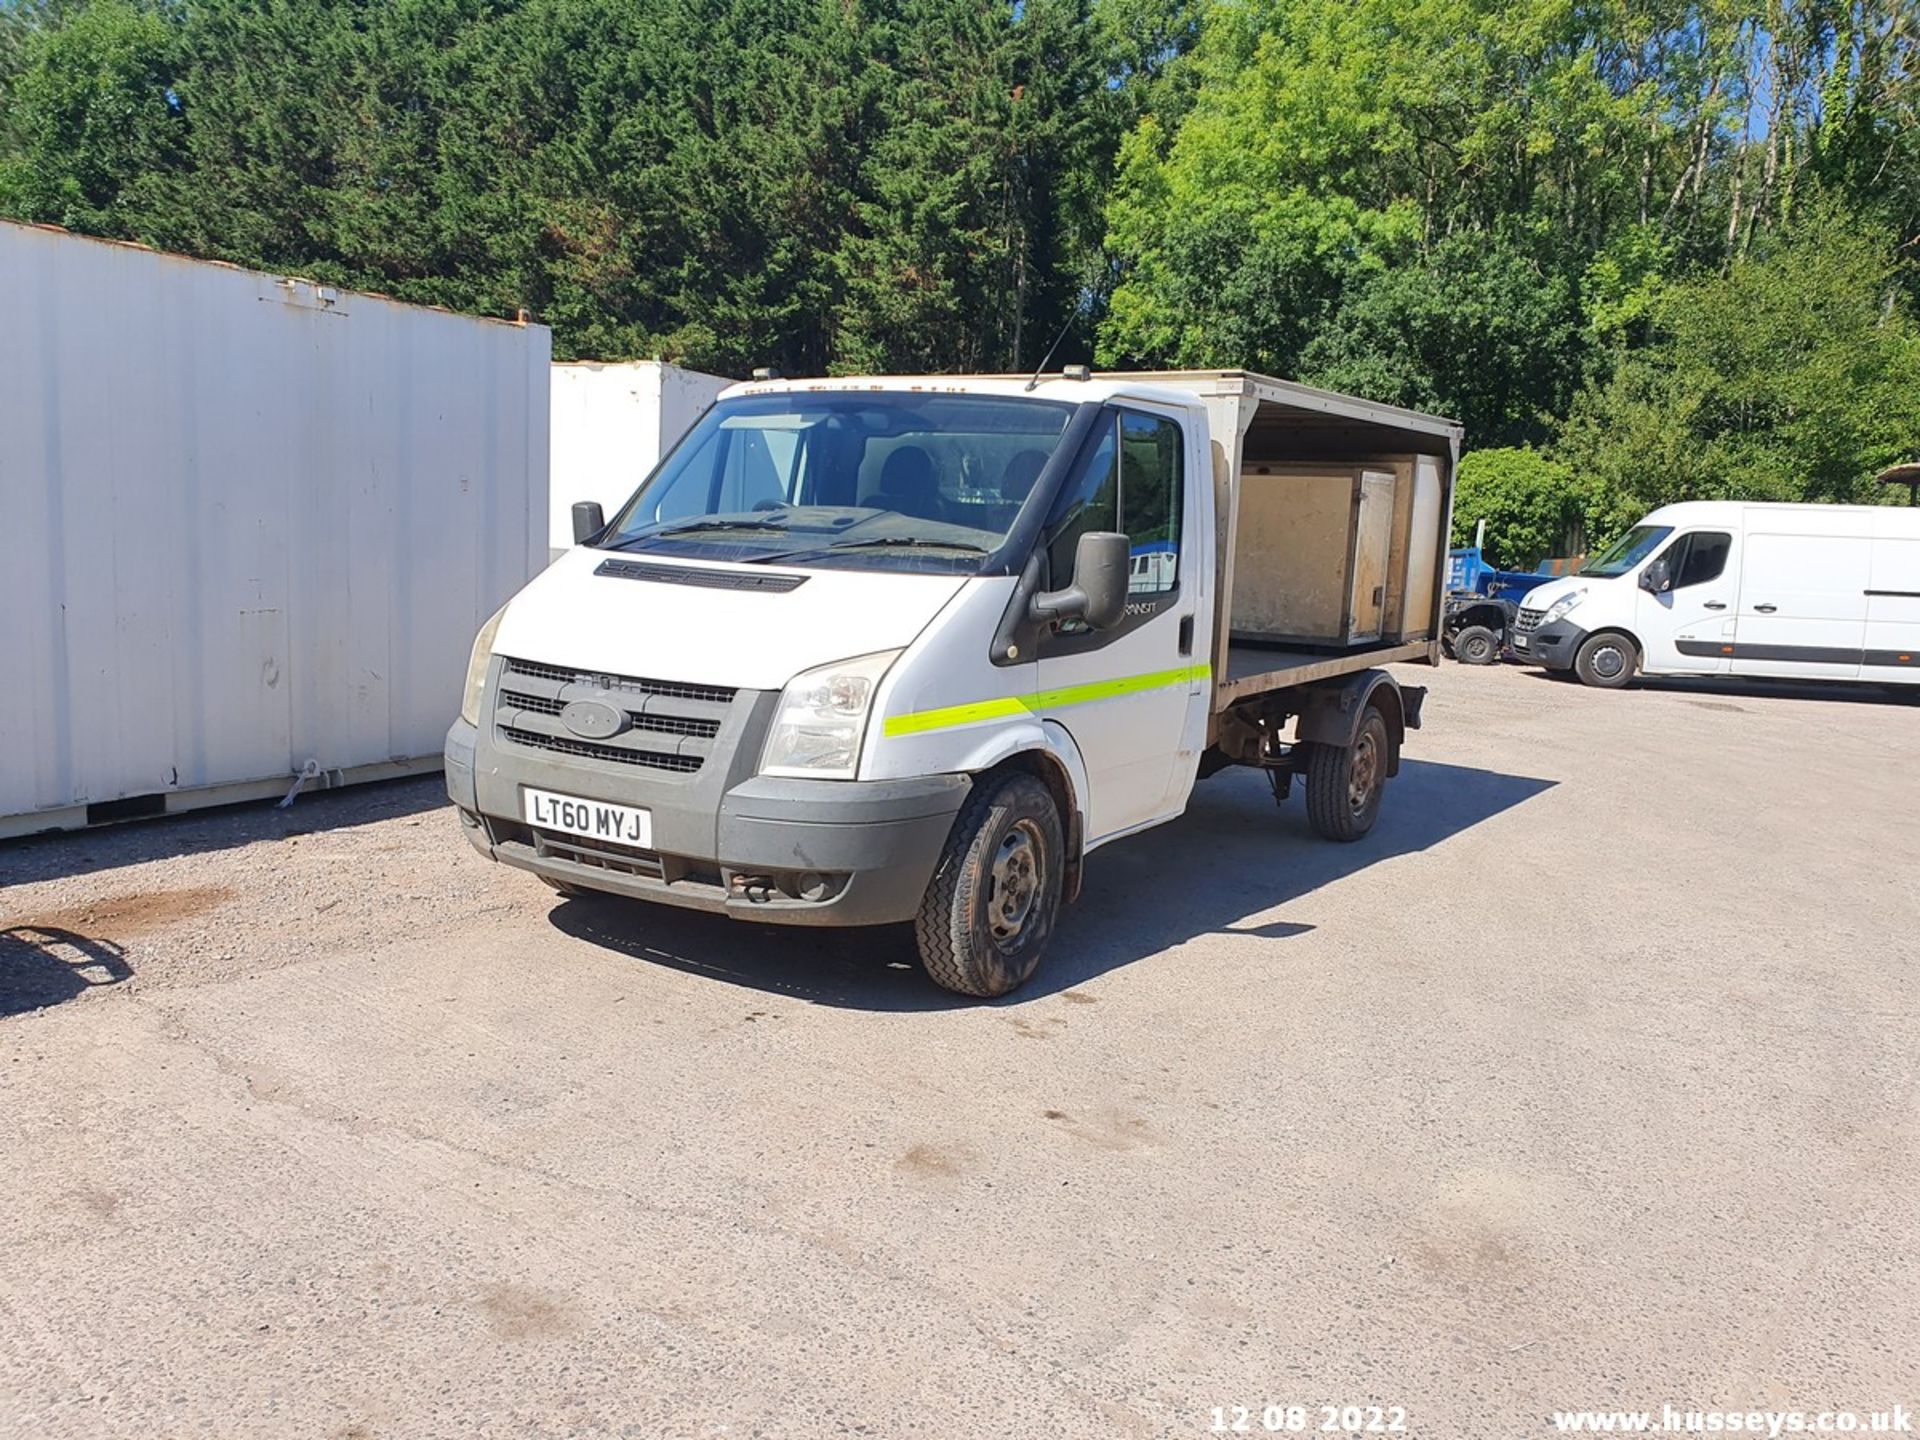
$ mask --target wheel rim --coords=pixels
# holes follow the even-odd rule
[[[1349,802],[1351,810],[1356,814],[1363,812],[1371,798],[1377,777],[1379,750],[1375,735],[1370,729],[1362,731],[1354,743],[1349,773]]]
[[[990,873],[986,910],[990,932],[996,945],[1004,950],[1018,944],[1036,913],[1044,879],[1043,844],[1038,826],[1029,819],[1017,820],[997,847]]]
[[[1617,678],[1623,672],[1625,665],[1625,654],[1618,646],[1607,645],[1597,649],[1591,658],[1591,666],[1595,674],[1606,679]]]
[[[1490,642],[1481,637],[1471,637],[1468,642],[1465,654],[1467,658],[1477,660],[1485,658],[1490,652],[1491,648]]]

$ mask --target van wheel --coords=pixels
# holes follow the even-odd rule
[[[1602,633],[1588,638],[1581,646],[1575,658],[1574,671],[1585,685],[1614,689],[1623,688],[1633,677],[1638,661],[1637,648],[1629,638],[1619,633]]]
[[[537,877],[546,885],[563,897],[570,898],[578,898],[590,893],[582,887],[541,874]]]
[[[1471,665],[1487,665],[1495,663],[1499,656],[1499,641],[1494,631],[1484,626],[1472,625],[1461,628],[1453,638],[1453,647],[1456,658],[1461,662]]]
[[[1044,784],[1028,774],[1009,774],[976,789],[960,813],[914,921],[917,946],[925,970],[938,985],[961,994],[988,998],[1006,994],[1025,982],[1037,968],[1058,914],[1064,871],[1063,827],[1053,796]]]
[[[1344,842],[1358,841],[1371,830],[1378,815],[1391,753],[1387,725],[1378,708],[1369,705],[1350,746],[1311,745],[1305,775],[1308,818],[1313,830],[1323,838]]]

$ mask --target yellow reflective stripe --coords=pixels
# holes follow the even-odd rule
[[[904,736],[1027,714],[1035,714],[1090,702],[1193,683],[1211,677],[1209,664],[1182,667],[1123,678],[1055,688],[1020,696],[991,699],[890,717],[884,723],[884,734],[889,737]]]
[[[884,732],[887,736],[916,734],[939,729],[1029,713],[1028,701],[1038,697],[1009,697],[1001,699],[987,700],[890,717],[885,721]]]

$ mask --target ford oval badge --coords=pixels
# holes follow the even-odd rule
[[[585,739],[602,740],[618,735],[629,727],[629,717],[624,711],[599,700],[583,699],[567,703],[560,712],[560,720],[572,733]]]

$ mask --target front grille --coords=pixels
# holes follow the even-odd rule
[[[672,715],[628,712],[635,729],[656,733],[710,738],[717,735],[721,722],[716,719],[684,717]]]
[[[717,734],[722,722],[719,718],[695,717],[627,711],[629,722],[633,729],[655,733],[710,738]],[[556,697],[537,696],[515,691],[502,691],[499,703],[500,710],[513,709],[558,717],[564,709],[566,702]]]
[[[500,698],[500,708],[513,708],[551,715],[558,715],[564,708],[565,703],[556,697],[539,696],[513,691],[503,691]]]
[[[654,768],[683,773],[697,772],[704,764],[704,756],[661,753],[566,737],[540,734],[502,725],[498,734],[508,742],[535,749],[622,764]]]
[[[506,663],[506,679],[523,678],[565,684],[576,684],[659,698],[689,700],[715,704],[730,704],[736,693],[735,688],[688,684],[633,677],[600,675],[509,658]]]
[[[494,707],[495,735],[501,743],[559,755],[686,775],[699,772],[719,741],[737,693],[733,688],[599,674],[507,658]],[[586,738],[573,733],[562,717],[569,703],[588,699],[621,711],[625,726],[615,735]]]
[[[1523,632],[1530,632],[1536,630],[1544,620],[1545,612],[1541,610],[1536,610],[1521,608],[1518,613],[1516,620],[1516,630]]]

